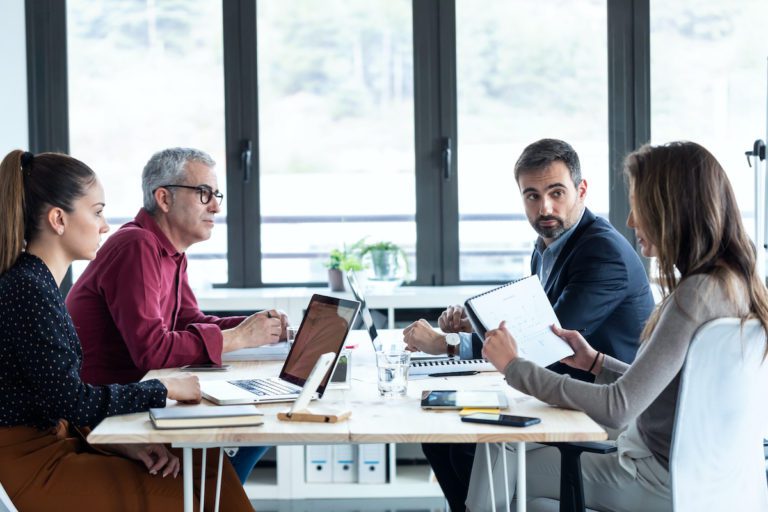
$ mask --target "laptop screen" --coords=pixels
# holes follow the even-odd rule
[[[335,351],[337,359],[360,306],[356,301],[330,297],[314,294],[311,299],[292,346],[279,377],[299,386],[303,386],[316,363],[322,354]],[[329,371],[317,389],[321,397],[331,375]]]
[[[360,287],[353,271],[348,271],[346,275],[348,283],[355,299],[361,303],[360,311],[363,322],[369,334],[370,338],[374,345],[376,351],[380,350],[379,342],[377,342],[378,333],[374,324],[372,316],[369,310],[365,299],[362,294]]]

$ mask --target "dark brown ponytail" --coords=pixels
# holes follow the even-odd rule
[[[67,212],[73,211],[73,204],[96,179],[95,173],[83,163],[67,155],[54,153],[44,153],[36,155],[18,150],[14,150],[5,157],[0,165],[0,275],[7,271],[15,262],[23,250],[25,242],[30,243],[40,231],[40,218],[46,208],[57,207]]]

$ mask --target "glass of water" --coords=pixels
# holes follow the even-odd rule
[[[407,389],[407,378],[411,353],[407,351],[398,351],[396,352],[377,352],[378,388],[380,395],[384,397],[401,397],[406,395]]]

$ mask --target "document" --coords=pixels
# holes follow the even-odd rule
[[[279,342],[277,343],[227,352],[222,354],[222,361],[260,361],[285,360],[290,350],[291,345],[286,342]]]
[[[386,483],[386,444],[360,444],[358,447],[358,482],[368,484],[381,484]]]
[[[328,483],[332,482],[332,445],[307,445],[305,448],[306,459],[305,457],[305,467],[306,471],[305,478],[307,483]]]
[[[334,445],[332,449],[333,457],[332,481],[336,483],[353,483],[357,481],[357,467],[356,454],[357,450],[355,445]]]
[[[537,276],[533,275],[529,277],[513,282],[471,298],[464,303],[475,332],[484,338],[487,331],[498,327],[501,321],[506,321],[506,327],[516,340],[520,356],[543,366],[547,366],[574,353],[569,345],[551,331],[551,324],[561,326]]]

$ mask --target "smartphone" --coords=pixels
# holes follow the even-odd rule
[[[460,417],[463,422],[485,423],[517,427],[524,427],[534,425],[541,422],[540,418],[509,415],[505,414],[481,413],[475,413]]]
[[[204,363],[200,364],[195,364],[182,366],[180,369],[182,371],[188,371],[192,372],[199,371],[213,371],[211,372],[220,371],[227,371],[230,369],[230,365],[226,364],[222,365],[219,365],[211,363]]]

